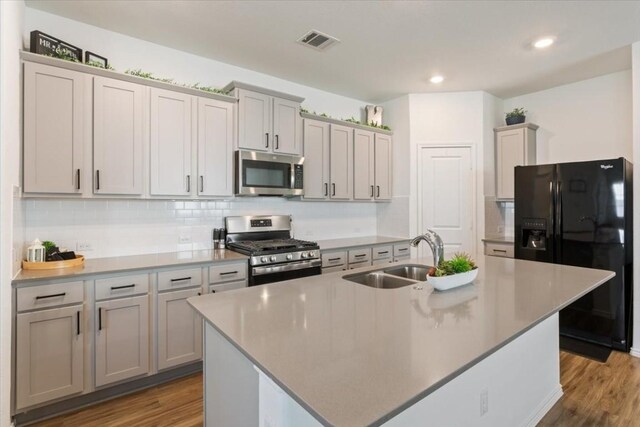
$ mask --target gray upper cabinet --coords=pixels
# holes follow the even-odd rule
[[[353,182],[352,176],[353,166],[353,129],[345,126],[331,124],[330,143],[330,184],[329,193],[331,199],[342,200],[348,200],[352,198],[353,192],[352,188]]]
[[[514,199],[514,191],[515,183],[514,168],[518,166],[531,165],[536,164],[536,135],[537,125],[530,123],[525,123],[517,125],[507,126],[494,129],[495,135],[496,167],[496,199],[507,201]]]
[[[94,77],[94,115],[93,130],[94,134],[93,149],[94,171],[94,192],[98,194],[119,195],[141,195],[143,191],[143,91],[144,87],[134,83],[102,77]]]
[[[238,98],[238,147],[242,149],[297,155],[302,154],[302,119],[300,115],[300,104],[304,99],[299,97],[235,81],[228,84],[223,90],[230,92]]]
[[[199,98],[198,103],[198,175],[197,190],[199,196],[231,196],[233,192],[233,125],[234,109],[233,104],[206,98]]]
[[[24,191],[30,193],[56,193],[69,195],[80,194],[84,189],[81,184],[83,174],[87,172],[83,170],[84,82],[85,76],[81,73],[40,64],[24,63]]]
[[[150,88],[150,194],[164,196],[185,196],[191,194],[192,180],[192,106],[194,99],[191,95],[154,88]]]
[[[374,133],[372,132],[359,129],[354,129],[354,152],[353,156],[354,162],[353,168],[354,174],[354,199],[359,200],[370,200],[374,198]]]
[[[330,135],[330,124],[310,119],[304,119],[304,183],[305,199],[327,199],[329,196],[329,191],[330,159],[329,155]]]
[[[390,135],[375,133],[375,152],[374,181],[375,189],[374,196],[376,200],[390,200],[392,196],[392,140]]]

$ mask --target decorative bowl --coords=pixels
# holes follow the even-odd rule
[[[464,273],[460,273],[446,276],[442,276],[438,277],[434,276],[427,276],[427,283],[433,286],[437,291],[443,291],[451,289],[471,283],[477,276],[478,272],[478,268],[474,269]]]

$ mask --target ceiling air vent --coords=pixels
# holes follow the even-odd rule
[[[340,41],[336,38],[320,32],[316,30],[312,30],[298,39],[298,42],[312,48],[316,50],[322,51],[339,42]]]

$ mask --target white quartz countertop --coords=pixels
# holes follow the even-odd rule
[[[482,266],[474,284],[441,293],[426,284],[419,290],[411,286],[395,289],[376,289],[344,280],[345,271],[192,298],[187,301],[215,328],[250,360],[323,424],[341,426],[380,425],[438,388],[546,318],[614,276],[613,272],[487,256],[480,262]],[[348,272],[352,274],[377,268],[369,267]],[[428,265],[430,258],[410,261]]]
[[[45,270],[21,270],[12,282],[14,286],[34,281],[50,279],[71,278],[88,275],[156,268],[194,264],[211,263],[248,260],[247,256],[228,250],[201,250],[197,251],[189,251],[115,257],[85,259],[84,265],[70,268]]]
[[[321,251],[354,247],[396,243],[409,242],[411,239],[404,237],[374,236],[365,236],[363,237],[346,238],[323,240],[317,241]]]

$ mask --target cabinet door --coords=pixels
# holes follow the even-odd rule
[[[273,98],[273,134],[274,142],[273,151],[279,153],[300,155],[302,151],[302,119],[300,116],[300,104],[293,101],[277,98]]]
[[[186,300],[191,297],[200,295],[200,288],[158,294],[158,369],[164,369],[193,361],[200,360],[202,356],[202,319],[189,305]]]
[[[198,179],[197,186],[199,195],[206,196],[229,196],[233,194],[233,105],[229,103],[205,98],[199,98],[198,113],[199,117],[198,124]]]
[[[352,179],[351,179],[353,160],[353,129],[348,127],[337,125],[331,125],[330,148],[330,188],[329,190],[331,199],[350,199],[352,196]]]
[[[185,94],[154,88],[150,88],[150,191],[152,195],[182,196],[191,194],[192,133],[192,105],[193,97]]]
[[[514,170],[515,166],[525,165],[524,132],[524,128],[501,131],[496,133],[496,155],[497,159],[496,174],[496,195],[497,199],[513,200],[514,196],[514,183],[515,185]]]
[[[84,347],[83,322],[83,308],[81,304],[67,307],[17,314],[16,337],[16,408],[20,409],[83,391],[83,351]]]
[[[354,155],[353,153],[354,163],[353,167],[354,175],[354,180],[353,184],[354,190],[354,199],[363,200],[371,200],[374,196],[374,133],[367,131],[358,129],[354,129]]]
[[[272,105],[272,97],[260,93],[239,89],[238,94],[239,101],[238,104],[239,113],[238,122],[239,125],[238,144],[240,148],[262,151],[270,151],[273,145],[272,136],[272,115],[271,111]]]
[[[329,155],[330,125],[327,123],[308,119],[304,119],[304,185],[304,199],[326,199],[329,195]]]
[[[100,302],[96,303],[95,356],[95,379],[97,387],[144,374],[149,373],[149,328],[148,295]]]
[[[82,174],[83,152],[82,134],[83,130],[83,87],[84,75],[80,73],[39,64],[24,63],[24,192],[73,194],[81,192],[80,183]]]
[[[143,87],[137,84],[100,77],[94,77],[94,170],[94,189],[96,194],[108,194],[137,195],[142,194],[143,165],[142,158]]]
[[[392,196],[392,143],[391,136],[383,134],[375,134],[375,177],[374,181],[375,185],[375,200],[390,200]]]

